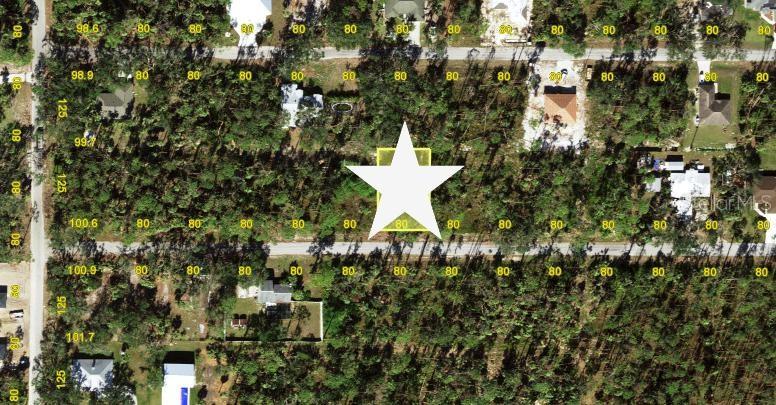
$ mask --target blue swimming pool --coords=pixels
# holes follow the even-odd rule
[[[182,388],[181,389],[181,405],[188,405],[189,403],[188,399],[189,395],[189,389],[185,387],[184,387]]]

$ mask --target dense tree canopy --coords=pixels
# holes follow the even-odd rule
[[[30,35],[31,23],[37,15],[37,11],[32,1],[24,0],[8,0],[0,3],[0,62],[9,62],[15,64],[22,65],[28,63],[31,58]]]

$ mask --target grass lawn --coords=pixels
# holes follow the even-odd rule
[[[288,337],[292,339],[310,339],[308,338],[320,339],[322,334],[321,325],[321,302],[294,302],[292,305],[292,318],[287,320],[283,320],[283,323],[287,328]],[[297,318],[298,314],[301,318]]]
[[[303,267],[303,280],[306,280],[306,278],[315,261],[311,256],[294,257],[284,256],[278,257],[267,258],[266,267],[274,270],[274,277],[280,277],[284,272],[288,272],[291,265]]]
[[[136,390],[137,402],[138,404],[155,405],[161,405],[162,387],[152,388],[145,385],[138,385]]]
[[[711,72],[714,72],[718,74],[719,91],[723,93],[731,93],[731,98],[735,103],[737,108],[740,85],[740,78],[745,69],[744,67],[734,63],[714,62],[711,65]]]
[[[446,26],[437,28],[437,35],[441,36],[445,35],[447,40],[447,45],[452,47],[455,46],[471,46],[473,47],[481,45],[481,34],[485,29],[484,27],[487,23],[478,24],[478,23],[465,22],[460,19],[454,17],[452,21],[448,24],[453,25],[460,25],[460,33],[454,34],[448,34]]]
[[[727,143],[735,142],[735,137],[737,134],[726,128],[721,126],[701,126],[697,128],[697,134],[693,129],[690,133],[688,137],[694,148],[722,148]]]
[[[196,352],[198,349],[202,351],[206,350],[208,344],[210,344],[213,340],[207,341],[173,341],[169,346],[168,351],[183,351]]]
[[[0,63],[10,65],[9,68],[14,67],[19,67],[27,65],[31,63],[33,54],[32,52],[28,52],[25,54],[19,54],[13,51],[6,49],[0,49]],[[31,44],[31,38],[30,41]]]
[[[758,152],[761,162],[759,167],[763,170],[776,170],[776,138],[772,138],[767,142],[763,144],[758,147]]]
[[[135,93],[134,98],[135,105],[142,105],[147,104],[148,98],[148,94],[147,85],[145,81],[139,81],[135,80],[134,83],[134,89],[133,89]]]
[[[28,124],[30,120],[29,111],[31,103],[32,89],[30,85],[24,82],[21,89],[17,91],[12,91],[10,99],[6,105],[0,106],[0,111],[2,111],[2,116],[0,116],[0,127],[4,127],[13,122],[19,122],[24,125]],[[6,84],[7,86],[11,86],[11,84]]]
[[[230,325],[234,314],[247,314],[249,319],[253,319],[252,317],[265,315],[263,313],[259,314],[261,307],[255,298],[236,298],[234,307],[231,312],[224,315],[224,320],[227,337],[236,338],[234,337],[243,338],[247,336],[247,328],[237,328]]]
[[[305,85],[313,85],[320,86],[325,94],[333,91],[344,92],[354,92],[358,91],[358,77],[354,80],[343,80],[343,73],[348,70],[355,71],[359,63],[359,59],[339,59],[335,60],[330,60],[308,63],[303,70],[307,79]]]
[[[135,393],[138,399],[139,404],[161,405],[161,386],[152,389],[147,383],[147,372],[143,369],[151,366],[148,362],[147,353],[144,347],[129,347],[126,353],[126,359],[132,373],[132,380],[135,385]],[[114,359],[121,359],[121,342],[112,342],[106,346],[112,352]]]
[[[181,325],[179,329],[183,336],[183,340],[198,340],[204,337],[200,335],[199,328],[199,324],[207,325],[204,306],[207,301],[207,291],[203,289],[198,296],[190,297],[186,301],[177,302],[172,306],[171,313],[172,316],[180,316],[181,320]]]
[[[773,40],[771,35],[762,35],[758,33],[759,26],[766,27],[769,25],[760,16],[758,12],[746,8],[741,5],[735,9],[734,16],[733,16],[736,21],[744,22],[747,26],[747,30],[743,45],[744,48],[755,49],[766,49],[770,47]]]
[[[254,314],[259,312],[260,307],[256,299],[252,298],[236,298],[234,308],[232,312],[242,314]]]

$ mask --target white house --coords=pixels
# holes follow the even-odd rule
[[[662,171],[669,172],[670,193],[672,203],[680,217],[693,217],[693,198],[709,198],[711,194],[711,175],[708,169],[697,161],[686,164],[682,155],[670,155],[663,159],[645,159],[645,165],[650,166],[655,173]],[[661,176],[647,181],[646,186],[648,192],[661,192]]]
[[[711,196],[711,175],[701,164],[697,167],[681,171],[673,171],[670,173],[669,180],[671,184],[671,192],[670,194],[673,199],[673,204],[680,216],[688,217],[692,217],[693,213],[693,209],[692,202],[693,198],[702,197],[707,198]]]
[[[297,127],[300,111],[305,110],[312,114],[316,114],[323,109],[323,94],[314,94],[306,97],[303,90],[299,88],[297,84],[283,84],[281,86],[282,106],[282,110],[288,114],[288,119],[284,125],[284,129]]]
[[[252,46],[256,45],[256,35],[263,27],[267,19],[271,14],[272,4],[272,0],[232,0],[228,10],[232,26],[239,34],[239,46]]]
[[[190,391],[196,384],[196,377],[194,364],[171,363],[166,363],[163,365],[164,375],[164,380],[162,390],[162,405],[188,405],[190,402]]]

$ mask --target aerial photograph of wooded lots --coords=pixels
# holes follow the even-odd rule
[[[40,404],[437,404],[674,403],[765,404],[774,402],[776,365],[773,265],[776,248],[776,122],[776,0],[559,1],[555,0],[198,0],[165,1],[6,0],[0,13],[0,402]],[[463,167],[428,194],[439,233],[406,211],[387,226],[374,227],[389,195],[356,173],[353,167],[397,166],[406,128],[419,166]],[[423,176],[401,178],[408,190]]]

